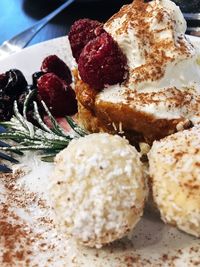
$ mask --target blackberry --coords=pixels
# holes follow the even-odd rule
[[[7,82],[5,86],[2,89],[5,93],[6,94],[13,97],[14,98],[18,98],[16,97],[22,93],[22,92],[26,91],[27,82],[24,76],[20,70],[14,69],[8,70],[5,74],[7,78]]]
[[[0,119],[1,121],[5,121],[10,120],[13,114],[13,106],[14,100],[17,100],[20,94],[28,89],[25,87],[27,86],[27,82],[24,76],[20,70],[14,69],[12,69],[2,74],[0,74]]]
[[[0,75],[0,90],[4,90],[3,89],[6,85],[8,81],[8,78],[5,73],[1,74]]]
[[[33,101],[36,101],[38,106],[39,112],[41,117],[43,118],[44,114],[44,111],[39,100],[38,99],[38,95],[36,94],[35,93],[32,97],[31,102],[30,100],[29,105],[27,109],[27,120],[34,124],[38,126],[38,124],[34,117],[33,110],[34,112],[34,108]],[[25,99],[28,93],[28,90],[27,92],[23,92],[19,97],[17,101],[18,105],[19,112],[22,114],[23,112],[23,107]]]
[[[11,98],[8,95],[4,94],[1,90],[0,93],[0,121],[6,121],[10,120],[11,117],[13,112],[12,113],[13,107],[13,102]]]
[[[39,78],[45,74],[45,72],[41,71],[40,71],[33,73],[32,76],[33,87],[37,88],[37,82]]]

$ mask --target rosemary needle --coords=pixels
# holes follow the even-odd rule
[[[43,121],[39,113],[37,104],[38,103],[34,102],[34,109],[33,113],[34,117],[37,121],[39,126],[36,126],[29,122],[26,115],[28,107],[34,93],[33,91],[30,91],[25,98],[23,110],[23,116],[19,111],[18,106],[16,100],[14,103],[14,114],[10,121],[4,122],[0,122],[0,126],[1,125],[6,128],[6,132],[0,133],[0,139],[11,139],[17,143],[7,146],[0,146],[0,150],[9,151],[18,151],[37,150],[42,152],[47,155],[42,157],[43,160],[48,161],[52,160],[55,155],[61,150],[68,146],[69,142],[75,138],[78,138],[87,135],[88,133],[75,123],[75,121],[70,117],[66,117],[67,122],[74,131],[75,135],[74,136],[64,131],[57,122],[44,102],[42,100],[41,102],[52,124],[52,128],[48,127]]]

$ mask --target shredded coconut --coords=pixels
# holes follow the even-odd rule
[[[57,155],[55,165],[55,171],[52,177],[52,182],[50,190],[58,222],[64,232],[71,235],[81,243],[90,246],[100,247],[104,244],[111,242],[122,237],[132,230],[140,218],[143,212],[144,203],[147,192],[142,163],[140,161],[140,155],[134,147],[130,146],[126,140],[118,136],[114,136],[107,134],[93,134],[71,142],[68,147]]]
[[[195,236],[200,237],[200,126],[196,126],[189,130],[182,131],[168,137],[158,142],[154,142],[153,146],[148,155],[150,167],[150,176],[152,177],[153,185],[153,193],[154,199],[161,213],[162,218],[166,223],[176,224],[178,228]]]

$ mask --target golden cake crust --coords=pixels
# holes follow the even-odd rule
[[[139,111],[128,103],[112,103],[108,101],[98,100],[98,92],[91,88],[85,83],[77,77],[76,81],[76,85],[75,89],[78,102],[78,119],[80,124],[86,129],[91,132],[105,132],[122,134],[126,136],[131,142],[143,141],[143,140],[151,144],[154,140],[158,140],[168,135],[175,133],[178,129],[180,130],[191,127],[191,122],[184,118],[172,119],[164,119],[155,117],[150,114]],[[141,99],[141,105],[144,100],[145,99]]]

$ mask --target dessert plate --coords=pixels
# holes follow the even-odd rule
[[[191,236],[183,233],[172,227],[164,224],[155,212],[146,211],[144,216],[130,236],[114,243],[101,249],[92,249],[83,247],[78,245],[71,239],[59,233],[55,227],[53,213],[50,207],[51,205],[48,195],[48,180],[53,168],[53,164],[40,161],[39,155],[28,152],[24,157],[20,158],[21,164],[14,167],[15,172],[12,176],[9,174],[0,174],[0,267],[13,266],[49,266],[58,267],[62,266],[71,267],[91,267],[142,266],[177,266],[184,267],[200,265],[200,239]],[[0,73],[12,68],[17,68],[21,70],[29,81],[31,81],[31,74],[39,69],[42,61],[46,55],[55,54],[62,58],[72,68],[75,63],[72,57],[68,41],[66,37],[62,37],[30,47],[1,61],[0,68]],[[192,42],[200,43],[199,38],[191,37]]]

